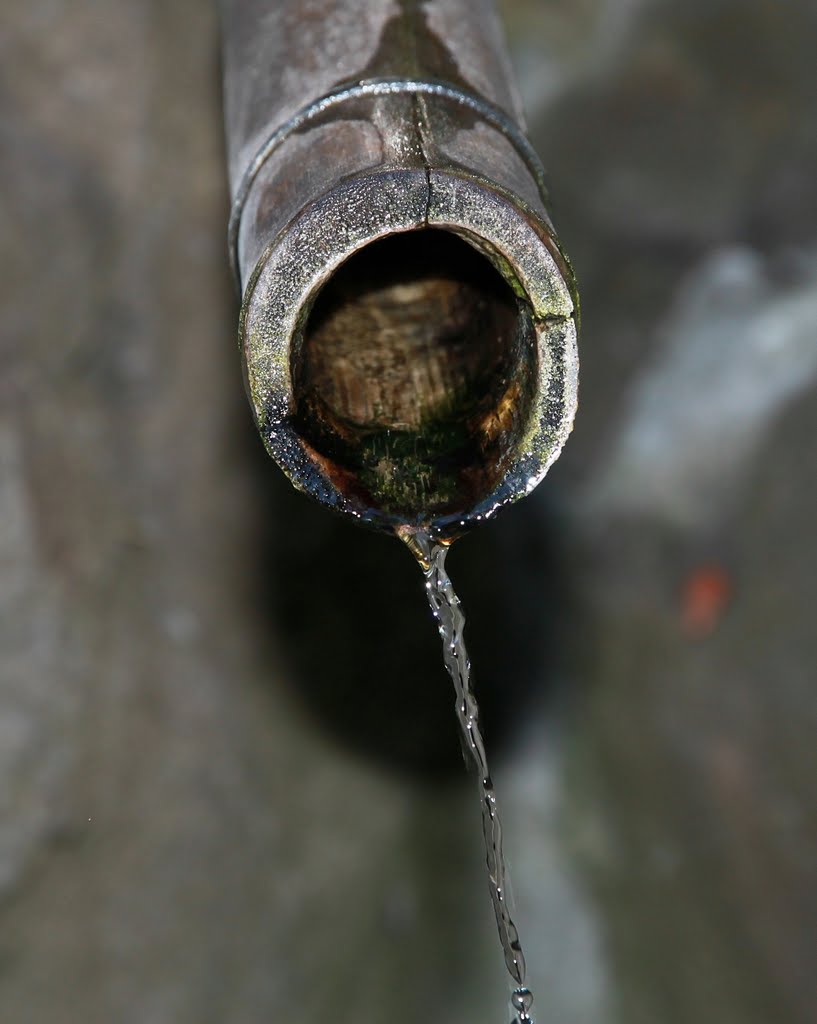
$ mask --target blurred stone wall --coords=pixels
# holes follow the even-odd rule
[[[191,0],[32,0],[5,10],[0,58],[0,1021],[65,1024],[252,1024],[281,1020],[411,1024],[435,1018],[460,1023],[507,1019],[506,987],[483,876],[475,794],[460,765],[448,690],[414,566],[399,546],[335,520],[291,492],[259,448],[242,392],[224,237],[227,209],[215,16],[209,5]],[[472,623],[472,650],[497,777],[539,1024],[807,1024],[817,1003],[817,858],[815,477],[817,345],[817,139],[812,112],[817,11],[809,1],[509,0],[503,5],[534,141],[550,170],[557,224],[583,285],[582,410],[566,452],[541,490],[451,555]]]
[[[612,1019],[626,1021],[806,1022],[817,1004],[813,952],[817,935],[817,775],[814,771],[816,641],[810,620],[815,598],[817,311],[817,139],[812,107],[817,10],[810,4],[633,2],[534,5],[509,16],[521,39],[527,18],[541,25],[518,48],[534,139],[550,167],[558,225],[578,268],[584,299],[582,405],[574,437],[546,485],[571,535],[569,572],[578,600],[568,682],[576,698],[567,717],[568,821],[575,859],[592,886],[604,946]]]

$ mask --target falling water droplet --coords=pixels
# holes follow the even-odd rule
[[[512,1004],[516,1010],[523,1014],[528,1014],[533,1002],[533,993],[526,987],[520,987],[513,992],[511,998]]]

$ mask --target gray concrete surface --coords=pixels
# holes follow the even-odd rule
[[[1,1024],[257,1024],[261,1022],[502,1021],[510,1015],[481,863],[472,780],[462,778],[448,690],[414,566],[398,546],[343,525],[290,492],[254,437],[240,379],[224,235],[227,211],[215,17],[206,3],[36,0],[6,8],[0,48],[0,976]],[[506,0],[504,8],[535,141],[550,170],[559,229],[583,283],[582,398],[576,433],[541,491],[451,554],[472,624],[472,651],[506,817],[507,844],[540,1024],[807,1024],[817,1004],[817,690],[815,533],[817,141],[812,110],[817,13],[812,3]]]

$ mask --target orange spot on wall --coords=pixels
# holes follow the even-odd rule
[[[703,637],[712,633],[719,624],[731,601],[733,590],[731,578],[723,567],[715,564],[705,564],[696,568],[688,575],[683,584],[681,598],[681,616],[684,632],[693,637]]]

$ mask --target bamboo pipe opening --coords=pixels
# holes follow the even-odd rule
[[[371,508],[408,519],[454,513],[471,507],[494,491],[511,459],[521,450],[533,410],[537,369],[536,339],[530,309],[486,256],[458,235],[437,228],[399,233],[374,242],[354,253],[320,289],[302,323],[292,351],[293,427],[332,477]]]

